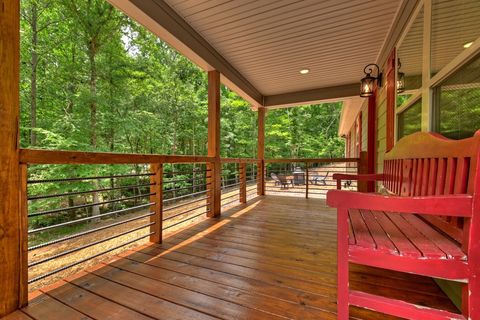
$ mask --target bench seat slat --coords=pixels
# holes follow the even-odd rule
[[[433,228],[420,218],[415,215],[407,214],[403,214],[403,217],[414,226],[420,232],[426,237],[430,239],[433,242],[446,254],[448,259],[458,259],[462,260],[466,259],[466,255],[461,249],[459,245],[454,243],[453,241],[447,238],[442,234]]]
[[[411,243],[392,221],[388,218],[384,212],[378,211],[373,211],[373,214],[377,220],[393,242],[397,248],[400,255],[418,258],[422,256],[421,252]]]
[[[369,210],[360,210],[363,218],[374,240],[376,245],[376,249],[383,252],[395,254],[398,254],[398,250],[392,242],[385,231],[377,221],[373,215]]]
[[[439,232],[432,226],[413,214],[388,213],[379,211],[375,211],[351,209],[349,212],[349,235],[350,233],[349,245],[370,249],[383,253],[400,256],[406,256],[421,259],[427,258],[432,259],[445,259],[466,260],[466,256],[459,244],[449,237]]]
[[[365,248],[369,248],[376,249],[375,243],[361,214],[359,210],[355,209],[350,209],[349,214],[350,220],[355,237],[356,246],[357,245]]]
[[[431,240],[427,238],[421,233],[412,226],[408,221],[404,219],[402,215],[397,213],[387,213],[388,216],[413,244],[416,247],[422,252],[423,257],[428,258],[447,259],[446,254],[437,247]]]

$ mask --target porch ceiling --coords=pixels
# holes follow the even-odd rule
[[[402,22],[411,12],[417,1],[367,0],[243,0],[239,1],[225,0],[108,0],[113,4],[137,20],[192,60],[205,70],[218,69],[222,74],[222,81],[253,104],[268,106],[291,105],[322,100],[357,96],[358,82],[363,75],[363,68],[367,63],[380,62],[391,44],[391,36],[402,26]],[[298,72],[306,68],[311,71],[304,76]]]

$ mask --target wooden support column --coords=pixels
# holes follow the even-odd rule
[[[22,225],[22,219],[20,210],[19,161],[18,141],[19,137],[18,131],[19,111],[19,47],[20,41],[19,0],[0,0],[0,129],[0,184],[2,188],[0,195],[0,317],[12,312],[25,303],[24,297],[27,284],[21,271],[24,267],[21,254],[25,230]]]
[[[377,115],[376,110],[376,100],[377,88],[375,88],[372,96],[368,97],[368,101],[367,138],[367,173],[376,173],[376,146],[377,142],[376,127],[376,119]],[[370,181],[371,182],[367,182],[367,192],[375,192],[375,183]]]
[[[153,193],[150,197],[150,202],[154,203],[151,207],[150,211],[156,213],[150,217],[150,222],[155,223],[150,226],[150,232],[156,232],[150,236],[150,241],[154,243],[162,243],[163,217],[163,164],[159,163],[151,163],[150,166],[150,171],[153,175],[149,178],[152,185],[150,187],[150,193]]]
[[[307,162],[305,162],[305,194],[306,199],[308,199],[309,195],[309,173],[308,169],[309,167],[309,163]]]
[[[359,161],[357,165],[357,170],[358,174],[367,174],[368,172],[368,165],[367,152],[363,151],[362,150],[359,154]],[[357,191],[362,192],[368,192],[368,182],[364,181],[358,181],[357,184]]]
[[[240,182],[240,193],[239,197],[240,199],[240,203],[246,203],[247,201],[247,196],[246,192],[247,182],[246,172],[247,168],[246,163],[241,163],[239,164]]]
[[[264,152],[265,144],[265,113],[266,111],[264,107],[258,107],[258,137],[257,156],[258,160],[257,169],[258,172],[257,177],[257,194],[261,196],[261,195],[265,195],[265,156]]]
[[[215,70],[208,72],[208,157],[215,157],[214,161],[207,164],[207,169],[212,170],[206,175],[208,176],[207,183],[209,184],[207,194],[209,197],[209,203],[207,215],[209,217],[219,217],[221,212],[221,173],[220,150],[220,73]]]

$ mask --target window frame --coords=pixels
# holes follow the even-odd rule
[[[432,0],[420,0],[395,46],[397,52],[412,26],[422,9],[424,18],[423,24],[422,49],[422,84],[420,88],[406,92],[413,95],[404,103],[400,106],[395,105],[395,115],[394,142],[398,141],[398,128],[399,130],[398,120],[399,114],[405,111],[413,105],[420,99],[422,99],[422,108],[421,125],[422,131],[436,132],[439,130],[438,115],[438,101],[436,101],[434,93],[438,88],[439,85],[461,67],[468,63],[480,53],[480,36],[474,41],[470,47],[465,49],[433,76],[431,74],[431,48],[432,26],[432,8],[433,4]],[[395,60],[395,82],[398,74],[398,59]],[[395,90],[395,104],[398,95]]]

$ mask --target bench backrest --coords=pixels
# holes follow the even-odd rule
[[[477,196],[480,190],[479,167],[480,133],[480,129],[473,137],[461,140],[451,140],[434,133],[419,132],[405,137],[398,141],[394,148],[389,152],[385,154],[384,165],[384,186],[393,193],[404,196],[418,196],[460,194],[471,194]],[[422,217],[460,243],[464,242],[465,231],[469,224],[461,218],[428,216]]]

